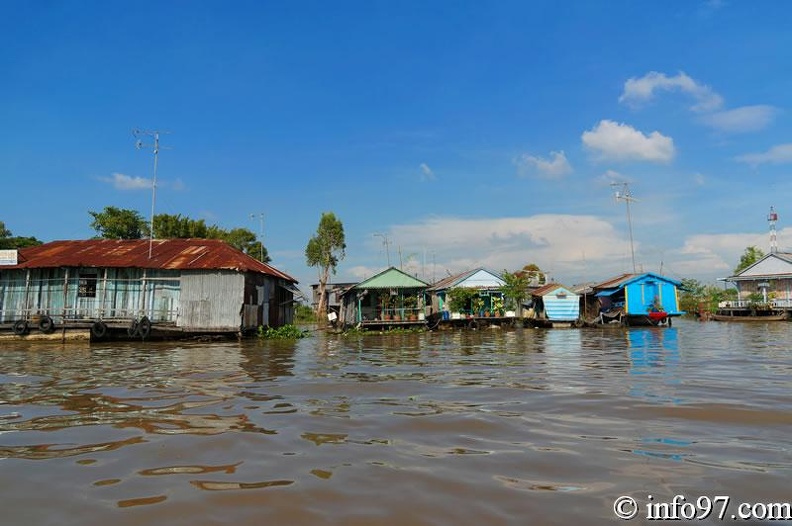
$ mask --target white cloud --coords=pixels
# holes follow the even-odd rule
[[[113,173],[111,177],[100,177],[99,180],[113,185],[116,190],[126,191],[143,190],[150,190],[152,187],[152,179],[126,175],[119,173]],[[187,187],[181,179],[176,179],[172,181],[158,180],[158,187],[163,188],[168,187],[176,191],[183,191]]]
[[[689,109],[702,115],[700,122],[720,132],[737,133],[755,132],[766,128],[780,111],[771,105],[757,105],[745,106],[722,111],[723,98],[711,88],[695,80],[682,72],[670,77],[662,73],[652,71],[639,78],[631,78],[625,82],[623,92],[618,101],[637,107],[652,100],[658,91],[679,91],[692,97],[697,102]]]
[[[110,183],[114,186],[115,189],[125,191],[130,190],[151,189],[152,185],[152,181],[149,179],[138,177],[134,177],[119,173],[113,173],[111,177],[103,177],[99,180]]]
[[[605,185],[609,185],[615,182],[631,182],[630,179],[618,172],[609,168],[606,172],[599,176],[596,180],[599,184]]]
[[[792,143],[787,143],[771,147],[767,152],[746,154],[736,157],[736,160],[753,165],[757,165],[765,163],[781,164],[784,163],[792,163]]]
[[[421,175],[421,181],[426,181],[435,180],[435,175],[431,168],[425,163],[420,163]]]
[[[701,121],[717,130],[724,132],[737,133],[752,132],[761,130],[767,127],[772,121],[779,111],[777,108],[767,105],[755,105],[751,106],[745,106],[738,108],[716,112],[708,115],[702,116]]]
[[[472,219],[449,217],[431,218],[416,223],[392,226],[389,237],[394,240],[410,240],[410,247],[401,247],[405,254],[419,247],[431,247],[433,255],[423,264],[428,282],[434,269],[435,279],[481,266],[500,273],[503,269],[516,270],[533,261],[557,279],[581,278],[587,264],[595,263],[597,278],[604,278],[623,272],[630,258],[630,248],[627,236],[604,219],[591,215],[544,214],[528,217],[514,217],[483,219]],[[432,270],[432,258],[437,262]]]
[[[624,91],[618,100],[629,105],[636,106],[649,101],[653,98],[656,91],[680,91],[693,97],[697,101],[690,109],[697,112],[714,111],[721,107],[723,102],[722,97],[707,86],[696,81],[681,71],[676,76],[670,77],[662,73],[652,71],[639,78],[629,78],[624,85]]]
[[[675,157],[675,149],[672,138],[663,135],[656,131],[651,132],[648,136],[626,124],[603,119],[595,128],[582,134],[581,138],[585,146],[596,153],[599,160],[632,161],[643,161],[667,163]]]
[[[550,154],[550,159],[524,154],[518,159],[518,167],[520,172],[530,172],[537,173],[539,176],[547,178],[560,178],[573,172],[573,170],[567,159],[563,151],[552,151]]]

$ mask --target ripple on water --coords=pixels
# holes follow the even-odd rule
[[[670,329],[594,329],[482,331],[343,337],[316,333],[313,338],[277,345],[255,341],[204,344],[138,343],[3,349],[0,360],[0,448],[0,502],[10,524],[57,523],[66,516],[72,524],[111,523],[121,526],[177,520],[195,525],[222,517],[223,523],[400,524],[518,524],[527,521],[544,524],[611,524],[613,499],[620,495],[654,494],[656,500],[683,490],[692,494],[729,494],[737,501],[757,501],[786,493],[792,473],[788,431],[792,422],[792,394],[790,390],[792,323],[763,328],[681,322]]]

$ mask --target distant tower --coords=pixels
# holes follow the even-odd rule
[[[776,231],[776,223],[778,219],[778,214],[774,211],[774,207],[772,205],[770,208],[770,212],[767,217],[769,225],[770,233],[770,253],[777,253],[778,251]]]

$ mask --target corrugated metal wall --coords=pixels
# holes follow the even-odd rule
[[[164,270],[69,268],[65,269],[38,269],[5,271],[0,274],[0,321],[5,323],[39,314],[48,315],[57,320],[98,319],[129,319],[145,315],[155,322],[176,321],[179,303],[179,272]]]
[[[563,297],[558,297],[552,293],[542,297],[547,319],[555,321],[576,321],[579,317],[580,303],[579,296],[572,294],[566,295]]]
[[[181,314],[176,325],[186,329],[215,330],[224,330],[239,329],[242,323],[245,283],[245,275],[232,271],[184,271],[181,277]]]
[[[209,330],[236,331],[241,328],[254,329],[261,325],[279,326],[293,321],[292,292],[286,288],[286,281],[278,287],[278,281],[270,276],[254,273],[245,274],[233,271],[209,270],[186,271],[129,269],[63,268],[57,269],[17,269],[0,272],[0,323],[10,323],[18,319],[27,319],[38,314],[51,316],[57,323],[64,320],[131,319],[146,315],[154,322],[172,322],[186,330]]]

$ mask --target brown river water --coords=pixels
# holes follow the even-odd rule
[[[648,502],[668,502],[677,494],[694,503],[699,497],[729,496],[728,520],[740,503],[775,503],[792,501],[792,323],[729,324],[680,320],[671,328],[527,329],[342,336],[319,333],[298,341],[7,344],[0,348],[0,524],[25,526],[106,525],[428,525],[617,524],[613,503],[620,495],[635,498],[641,513],[629,523],[644,524]],[[720,523],[714,513],[698,523]]]

